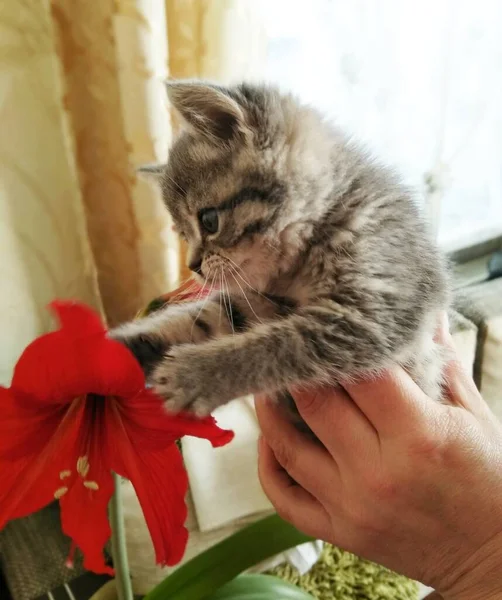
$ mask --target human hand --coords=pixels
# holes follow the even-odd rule
[[[372,381],[295,395],[298,411],[321,443],[307,439],[283,415],[279,407],[263,398],[257,399],[256,407],[263,435],[259,444],[259,474],[263,488],[280,516],[313,537],[325,540],[433,587],[447,600],[502,599],[502,426],[494,417],[458,361],[452,360],[446,370],[447,390],[451,405],[439,404],[429,399],[400,367]],[[442,343],[453,347],[447,328],[443,326]]]

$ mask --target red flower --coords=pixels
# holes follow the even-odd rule
[[[27,515],[58,499],[61,507],[62,529],[83,552],[86,569],[103,573],[112,571],[104,563],[103,548],[110,536],[107,509],[113,490],[112,471],[130,480],[136,491],[153,541],[158,564],[176,564],[183,556],[188,534],[184,526],[187,512],[185,502],[188,480],[175,440],[186,434],[206,438],[215,446],[224,445],[232,439],[234,433],[219,429],[212,418],[200,420],[184,415],[171,416],[164,411],[161,399],[145,387],[144,373],[128,349],[108,337],[99,317],[84,305],[68,302],[54,302],[52,306],[61,322],[60,330],[41,336],[28,346],[17,363],[10,388],[0,387],[0,530],[9,520]]]

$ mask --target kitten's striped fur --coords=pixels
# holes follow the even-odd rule
[[[201,415],[234,398],[251,393],[283,391],[287,388],[353,379],[378,372],[394,363],[403,364],[427,394],[439,399],[443,355],[432,339],[438,315],[449,304],[446,269],[409,193],[392,172],[372,160],[311,109],[269,87],[242,85],[227,89],[200,82],[176,82],[168,85],[170,100],[187,125],[171,150],[168,164],[157,171],[167,207],[190,248],[189,262],[205,281],[231,293],[227,298],[215,291],[208,301],[171,307],[145,319],[122,326],[113,334],[130,346],[143,365],[155,387],[173,410],[189,408]],[[200,222],[206,209],[216,208],[220,227],[215,234],[206,233]]]

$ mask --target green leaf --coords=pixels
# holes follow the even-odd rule
[[[314,600],[312,596],[300,588],[282,580],[280,578],[268,575],[241,575],[222,587],[214,594],[207,598],[207,600]]]
[[[272,515],[252,524],[229,537],[194,558],[170,575],[147,595],[144,600],[202,600],[246,570],[273,556],[298,545],[312,540],[276,515]]]

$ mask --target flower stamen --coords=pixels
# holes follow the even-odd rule
[[[63,480],[71,476],[71,471],[69,470],[64,470],[60,472],[59,476],[61,480]]]
[[[96,492],[99,488],[99,486],[97,482],[93,481],[84,481],[83,484],[87,489],[96,490]]]
[[[84,478],[86,477],[89,471],[90,466],[89,464],[88,457],[86,456],[82,456],[78,458],[77,463],[77,472]]]
[[[54,493],[54,498],[57,500],[61,498],[63,496],[68,492],[68,487],[60,487],[62,488],[58,488]]]

